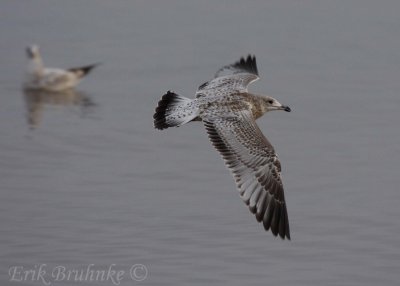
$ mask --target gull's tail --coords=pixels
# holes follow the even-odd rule
[[[93,64],[85,66],[73,68],[67,70],[75,74],[79,78],[81,78],[85,76],[89,73],[90,73],[92,69],[93,69],[99,65],[100,65],[100,63],[97,63]]]
[[[178,95],[170,91],[164,94],[159,102],[154,115],[154,128],[162,130],[171,127],[178,127],[182,125],[191,121],[196,118],[198,114],[198,110],[191,99]]]

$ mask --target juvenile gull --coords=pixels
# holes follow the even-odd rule
[[[256,62],[256,58],[249,55],[246,59],[242,58],[236,63],[225,66],[218,70],[213,79],[203,84],[198,88],[195,99],[190,99],[168,91],[160,100],[153,116],[155,128],[162,130],[171,127],[178,127],[191,121],[202,121],[213,145],[220,153],[234,178],[241,197],[259,222],[263,222],[265,230],[270,230],[275,236],[279,235],[283,239],[290,239],[290,234],[288,217],[281,177],[281,165],[272,145],[262,133],[255,121],[265,113],[274,110],[282,110],[290,112],[290,108],[281,104],[275,99],[269,96],[250,94],[247,89],[249,84],[259,79]]]
[[[52,91],[63,91],[75,87],[92,69],[99,64],[94,64],[75,68],[71,68],[66,70],[53,68],[45,68],[39,51],[39,46],[33,45],[26,48],[27,55],[29,60],[24,84],[24,88],[29,89],[38,89]]]

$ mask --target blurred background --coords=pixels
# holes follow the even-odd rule
[[[40,263],[78,267],[93,264],[103,270],[113,263],[128,271],[131,264],[142,263],[149,269],[147,279],[134,285],[397,285],[399,280],[400,242],[399,174],[400,144],[399,120],[400,60],[400,2],[363,0],[345,1],[319,1],[303,0],[281,1],[105,1],[1,0],[0,5],[0,246],[0,278],[2,286],[10,284],[8,272],[10,266],[21,265],[29,268]],[[270,95],[292,108],[292,113],[270,113],[258,120],[259,126],[275,147],[282,164],[292,241],[282,241],[263,230],[240,199],[231,176],[216,151],[212,149],[201,123],[192,123],[180,128],[157,131],[153,129],[153,111],[160,97],[170,89],[184,96],[193,97],[198,85],[210,79],[221,66],[232,63],[249,53],[256,55],[261,80],[250,87],[250,91]],[[59,97],[22,93],[21,85],[26,65],[25,46],[35,43],[39,45],[46,66],[64,68],[102,62],[72,93]],[[42,285],[41,281],[21,281],[18,285]],[[120,285],[132,285],[132,280],[124,279]]]

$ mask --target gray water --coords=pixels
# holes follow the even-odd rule
[[[45,285],[38,279],[11,281],[10,267],[19,266],[26,270],[45,265],[46,279],[54,285],[113,285],[114,281],[94,281],[52,280],[51,271],[59,265],[69,269],[84,269],[90,265],[102,271],[114,263],[116,269],[126,271],[120,285],[398,285],[400,276],[400,197],[399,190],[400,134],[399,130],[400,84],[400,1],[394,1],[206,1],[41,1],[1,0],[0,5],[0,188],[0,285]],[[157,132],[152,125],[153,110],[162,94],[169,89],[192,98],[198,85],[209,79],[219,67],[233,62],[249,53],[256,54],[261,80],[249,87],[251,91],[272,95],[292,108],[292,113],[274,112],[260,119],[258,123],[279,154],[282,165],[292,240],[282,241],[263,230],[240,199],[230,175],[216,151],[212,149],[201,122]],[[104,63],[79,85],[76,93],[59,97],[23,94],[20,86],[26,62],[23,48],[30,43],[38,43],[48,66],[70,67],[98,62]],[[140,268],[137,274],[146,280],[134,281],[127,274],[133,264],[143,264],[147,269]]]

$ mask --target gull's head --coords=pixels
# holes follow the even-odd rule
[[[266,112],[274,110],[283,110],[287,112],[290,112],[291,110],[289,106],[283,105],[278,101],[274,98],[269,96],[263,96],[262,101],[263,99],[263,104]]]
[[[26,48],[26,52],[29,59],[33,59],[41,57],[40,56],[39,51],[39,47],[36,45],[31,45]]]

